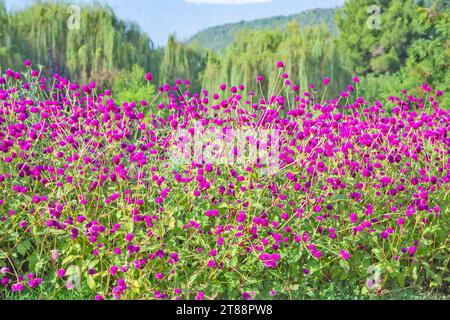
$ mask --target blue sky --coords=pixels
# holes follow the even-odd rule
[[[164,45],[169,35],[174,32],[179,39],[183,40],[188,38],[196,32],[207,27],[233,22],[238,22],[244,20],[250,20],[279,15],[287,15],[301,12],[308,9],[334,7],[343,5],[344,0],[98,0],[98,2],[107,4],[112,7],[120,18],[137,22],[157,45]],[[19,9],[31,4],[34,0],[5,0],[8,10]],[[89,0],[78,0],[69,2],[87,3],[94,2]]]

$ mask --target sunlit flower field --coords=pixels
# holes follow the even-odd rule
[[[249,92],[243,84],[223,84],[214,92],[191,92],[189,80],[175,80],[150,93],[147,100],[120,104],[114,101],[114,92],[97,90],[95,82],[82,86],[57,75],[47,79],[26,60],[26,72],[19,73],[9,69],[0,74],[0,296],[16,298],[33,292],[53,297],[69,292],[81,292],[85,299],[289,299],[308,298],[320,284],[349,282],[360,294],[369,295],[413,286],[431,290],[445,290],[449,283],[450,113],[439,102],[443,93],[423,84],[421,96],[412,96],[405,90],[396,96],[380,97],[378,101],[367,101],[358,94],[362,83],[356,76],[338,97],[328,97],[327,90],[332,78],[303,89],[290,81],[283,62],[278,62],[278,83],[268,92]],[[255,81],[261,85],[266,80],[260,75]],[[146,79],[150,86],[152,75],[148,72]]]

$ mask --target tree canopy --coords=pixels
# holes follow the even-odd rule
[[[449,88],[450,46],[449,2],[445,0],[348,0],[341,9],[314,10],[287,17],[278,17],[216,27],[200,32],[187,43],[179,42],[173,34],[163,48],[155,48],[149,36],[134,23],[120,20],[109,6],[97,4],[81,6],[79,12],[67,3],[39,1],[24,10],[7,13],[4,3],[0,1],[0,65],[3,69],[9,67],[20,68],[26,58],[44,66],[49,74],[57,72],[79,82],[95,81],[100,87],[125,87],[117,84],[126,76],[134,77],[143,72],[152,71],[156,83],[162,84],[189,79],[193,90],[197,91],[203,88],[216,90],[223,82],[236,86],[243,84],[253,91],[262,88],[265,94],[279,78],[279,70],[273,67],[278,60],[284,60],[290,81],[305,90],[311,83],[318,84],[326,77],[332,78],[328,90],[334,95],[345,89],[354,74],[360,76],[365,83],[364,88],[366,96],[374,99],[381,94],[392,94],[403,89],[418,91],[425,81],[437,90]],[[219,52],[214,47],[217,41],[227,42]],[[260,84],[255,83],[259,74],[265,78]],[[335,14],[336,24],[331,18]],[[142,95],[136,94],[136,100]]]

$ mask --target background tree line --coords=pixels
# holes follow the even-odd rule
[[[292,81],[305,90],[310,83],[319,84],[325,76],[331,77],[330,94],[337,95],[349,83],[353,75],[361,76],[363,82],[362,93],[369,99],[397,93],[405,88],[416,94],[424,81],[436,89],[450,89],[450,83],[450,6],[448,0],[426,1],[400,0],[348,0],[342,8],[334,10],[334,18],[328,11],[305,15],[310,20],[299,23],[297,14],[289,24],[278,17],[257,22],[236,24],[232,26],[215,27],[212,34],[204,31],[189,42],[179,42],[173,34],[164,48],[155,48],[150,38],[136,24],[120,20],[109,7],[96,4],[81,7],[80,28],[70,29],[66,25],[71,13],[67,4],[51,2],[36,2],[33,6],[17,12],[6,12],[4,2],[0,0],[0,67],[4,69],[8,67],[21,68],[23,60],[27,58],[46,67],[47,73],[57,72],[80,82],[96,81],[100,87],[111,87],[123,99],[137,100],[145,96],[144,72],[151,71],[157,84],[173,82],[177,79],[190,79],[194,90],[205,88],[216,90],[222,82],[234,85],[245,84],[249,90],[259,90],[255,80],[258,74],[265,76],[261,86],[266,93],[278,79],[276,61],[283,60]],[[228,35],[214,45],[225,49],[214,51],[194,39],[205,37],[210,39],[215,33],[222,34],[220,28],[233,30],[234,41],[230,44]],[[381,8],[381,29],[371,29],[367,27],[368,7],[375,4]],[[279,28],[273,28],[275,21],[283,21]],[[446,103],[448,108],[450,100],[447,94]]]

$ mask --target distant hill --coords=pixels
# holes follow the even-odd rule
[[[223,49],[232,44],[237,33],[244,29],[256,30],[261,29],[277,29],[284,28],[290,21],[296,21],[301,28],[324,23],[328,26],[333,33],[337,33],[338,30],[335,24],[335,15],[338,8],[331,8],[327,9],[316,9],[305,11],[301,13],[287,16],[278,16],[250,21],[243,21],[235,23],[226,24],[205,29],[197,33],[188,40],[188,43],[198,43],[201,47],[217,51]]]

